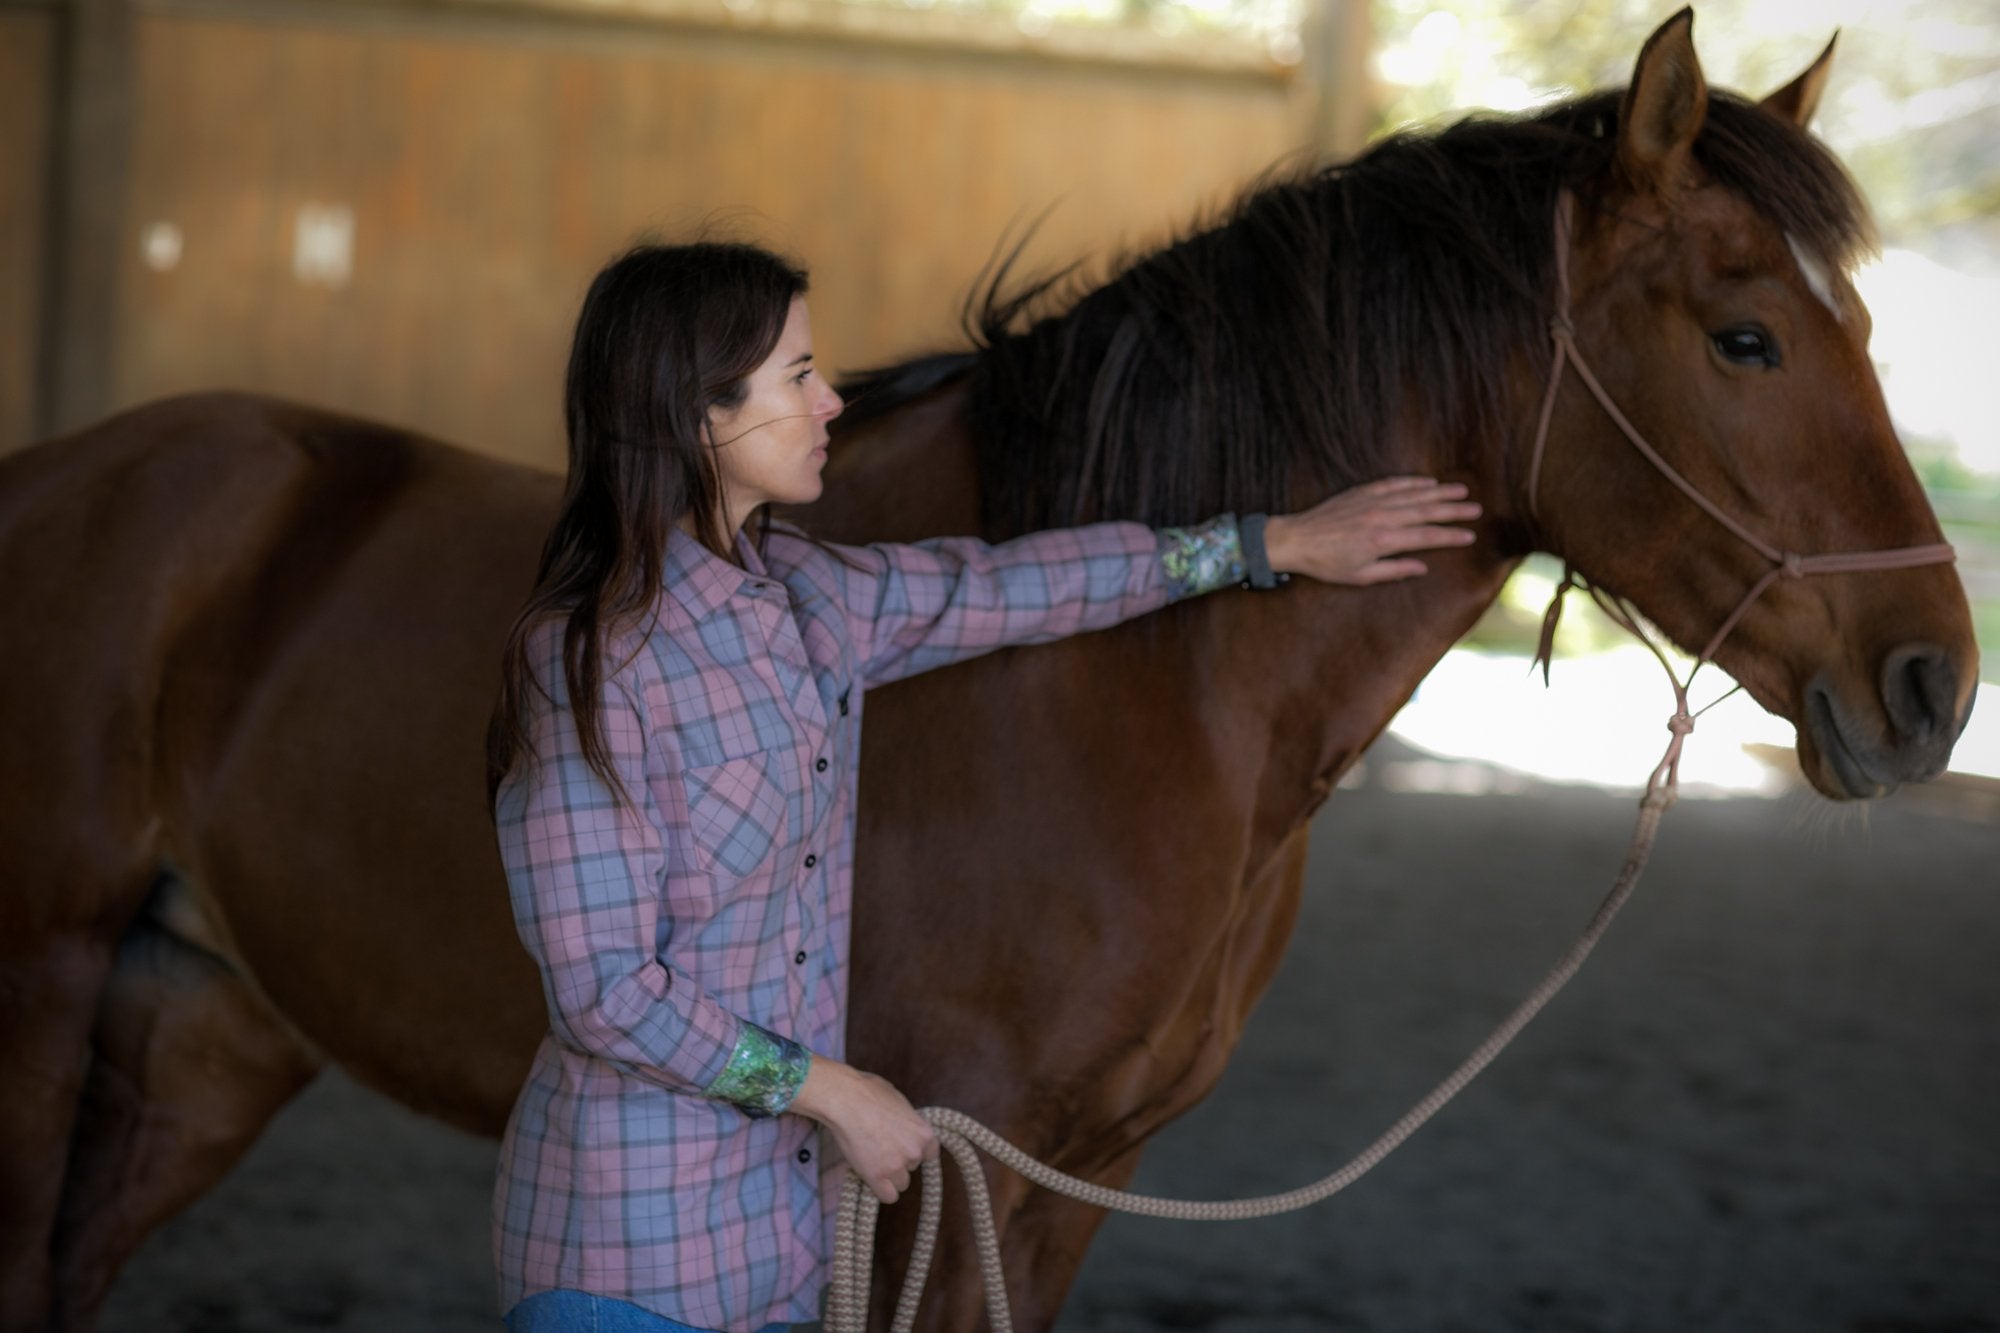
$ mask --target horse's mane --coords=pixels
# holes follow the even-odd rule
[[[1395,133],[1352,162],[1256,183],[1220,216],[1162,248],[1125,259],[1094,289],[1072,272],[1016,284],[1005,259],[967,305],[973,351],[929,356],[858,378],[848,426],[968,373],[985,533],[992,538],[1108,517],[1183,524],[1222,510],[1269,511],[1382,474],[1392,466],[1393,430],[1416,414],[1441,437],[1471,442],[1518,423],[1501,421],[1510,358],[1543,341],[1552,306],[1552,218],[1558,190],[1569,186],[1588,209],[1588,190],[1609,173],[1622,94],[1608,91],[1567,101],[1530,116],[1469,118],[1442,129]],[[1806,133],[1730,94],[1713,92],[1695,155],[1702,168],[1831,265],[1846,270],[1874,240],[1865,205],[1834,157]]]

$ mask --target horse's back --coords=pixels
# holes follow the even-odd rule
[[[100,688],[110,673],[129,679],[158,670],[157,652],[227,585],[267,562],[272,551],[304,535],[323,542],[355,527],[392,500],[421,445],[391,431],[274,400],[236,394],[206,394],[149,404],[0,460],[0,643],[10,644],[4,668],[19,704],[24,677],[42,677],[44,690]]]
[[[0,461],[0,641],[14,645],[6,668],[10,677],[38,664],[51,672],[86,664],[60,661],[48,649],[81,632],[102,631],[111,615],[143,605],[162,584],[184,583],[222,555],[227,532],[283,486],[294,461],[260,400],[231,396],[176,399],[142,408],[38,445]]]
[[[519,488],[517,473],[386,428],[275,400],[237,394],[206,394],[156,402],[0,460],[0,723],[18,744],[26,737],[113,715],[140,749],[175,660],[218,648],[232,634],[278,635],[328,593],[351,559],[423,491],[470,493],[483,473]],[[64,762],[56,735],[33,749],[46,781]]]
[[[444,482],[467,497],[513,491],[552,499],[553,481],[542,474],[487,461],[397,429],[294,403],[241,393],[208,393],[160,400],[0,459],[0,607],[14,615],[42,592],[70,602],[172,585],[179,595],[286,544],[310,541],[327,551],[365,534],[409,492]],[[93,601],[90,617],[99,619],[106,608]]]

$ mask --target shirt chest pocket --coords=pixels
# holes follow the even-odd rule
[[[691,837],[695,852],[703,867],[743,878],[759,870],[788,839],[790,804],[785,777],[793,757],[788,749],[770,749],[687,769],[684,778]]]

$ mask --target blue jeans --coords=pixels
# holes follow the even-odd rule
[[[714,1333],[675,1321],[624,1301],[573,1290],[539,1292],[516,1304],[503,1319],[510,1333]],[[772,1323],[758,1333],[787,1333],[792,1325]]]

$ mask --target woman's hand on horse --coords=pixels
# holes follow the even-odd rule
[[[1448,525],[1475,520],[1482,511],[1462,483],[1442,483],[1426,477],[1391,477],[1341,492],[1302,513],[1270,517],[1265,528],[1266,549],[1273,571],[1308,576],[1324,582],[1365,585],[1412,577],[1426,572],[1427,566],[1409,552],[1468,545],[1475,539],[1472,530]]]
[[[936,1160],[940,1146],[934,1129],[896,1088],[882,1078],[816,1055],[790,1109],[818,1121],[832,1132],[841,1155],[869,1189],[884,1203],[893,1203],[910,1185],[912,1174],[923,1161]]]

